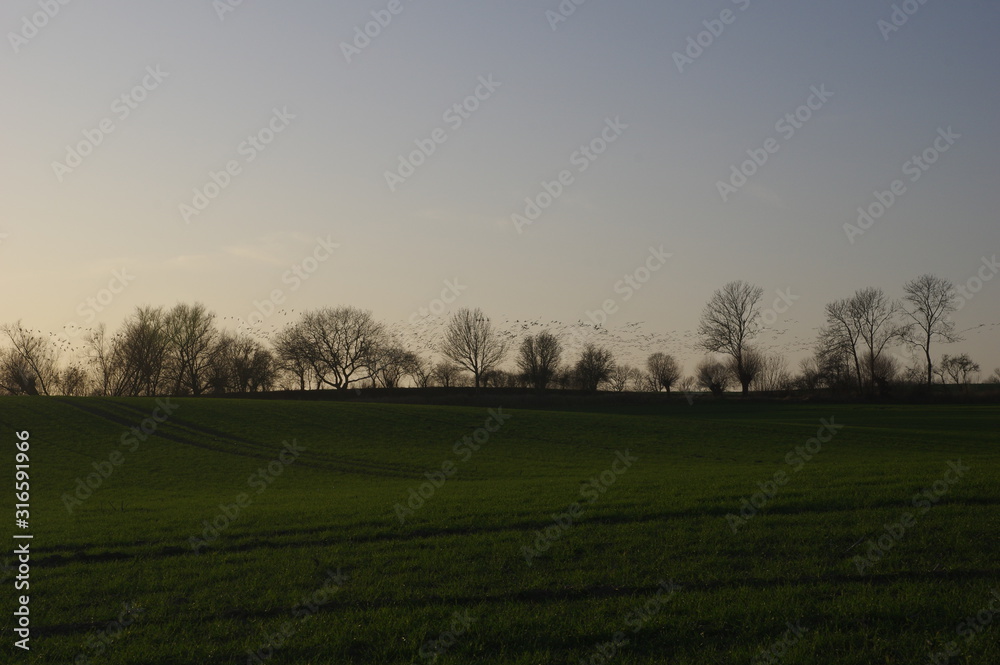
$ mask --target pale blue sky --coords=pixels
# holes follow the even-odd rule
[[[135,279],[95,318],[115,326],[136,304],[202,300],[221,315],[245,317],[276,288],[292,309],[349,303],[372,309],[381,320],[401,323],[438,296],[449,278],[467,287],[452,306],[480,306],[495,318],[576,321],[611,297],[621,308],[607,321],[612,330],[635,322],[693,370],[690,332],[711,292],[733,278],[756,282],[769,293],[790,287],[799,299],[763,340],[797,360],[811,342],[827,302],[873,284],[898,297],[904,281],[928,271],[964,284],[1000,248],[997,212],[999,6],[991,2],[930,0],[885,40],[876,23],[892,15],[892,2],[620,2],[589,0],[553,32],[545,13],[559,2],[456,3],[401,0],[402,11],[348,64],[340,46],[390,2],[271,2],[247,0],[221,20],[211,2],[71,1],[26,41],[10,39],[39,8],[38,1],[10,0],[1,7],[0,146],[0,257],[5,285],[0,318],[51,331],[84,319],[78,305],[100,294],[116,269],[126,268]],[[999,278],[987,283],[957,317],[960,329],[985,324],[945,352],[968,351],[988,371],[999,364],[1000,282]],[[781,145],[742,189],[723,202],[716,185],[771,136]],[[186,224],[178,208],[232,159],[241,171],[207,209]],[[908,189],[865,234],[850,244],[843,228],[898,178]],[[574,181],[539,219],[519,234],[511,218],[566,168]],[[393,193],[384,175],[438,127],[448,139]],[[626,303],[614,286],[661,244],[673,257]],[[115,127],[77,168],[59,179],[52,166],[107,117]],[[582,174],[570,160],[577,148],[598,136],[610,117],[629,126]],[[680,73],[674,55],[727,8],[733,21]],[[932,146],[940,128],[962,135],[915,183],[903,171],[904,163]],[[313,252],[318,236],[341,245],[299,289],[281,275]],[[239,145],[268,124],[276,107],[296,116],[251,163]],[[454,131],[442,116],[490,76],[501,85]],[[774,125],[807,101],[814,85],[834,94],[788,139]],[[168,74],[125,119],[115,100],[142,82],[148,66]],[[622,331],[623,354],[642,347]],[[265,329],[291,319],[283,314],[268,318]]]

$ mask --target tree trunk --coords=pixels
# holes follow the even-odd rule
[[[928,381],[928,387],[931,387],[933,382],[932,365],[930,350],[929,349],[930,346],[929,341],[925,347],[925,351],[928,368],[927,367]]]
[[[860,367],[860,362],[857,356],[856,352],[853,354],[856,372],[859,391],[859,395],[863,396],[864,390],[863,380]]]

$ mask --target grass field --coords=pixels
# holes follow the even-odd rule
[[[4,662],[179,665],[218,663],[751,663],[1000,663],[1000,571],[997,557],[1000,528],[1000,408],[985,406],[800,405],[681,402],[608,413],[273,401],[171,400],[166,413],[151,399],[2,398],[0,416],[9,474],[13,475],[15,431],[31,432],[31,652],[13,648],[15,597],[12,545],[2,555]],[[4,496],[8,544],[15,530],[13,491]]]

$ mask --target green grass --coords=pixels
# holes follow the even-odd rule
[[[615,648],[612,663],[748,663],[787,634],[787,621],[807,629],[780,658],[781,663],[922,663],[953,640],[961,651],[947,663],[1000,663],[1000,614],[970,640],[957,632],[961,621],[987,607],[1000,584],[996,550],[1000,521],[1000,408],[973,406],[895,406],[678,403],[604,413],[506,411],[511,418],[471,456],[456,454],[452,445],[485,424],[487,409],[303,402],[176,400],[178,410],[132,453],[119,444],[124,432],[154,413],[154,399],[0,399],[0,425],[11,475],[14,431],[31,432],[31,615],[35,632],[30,653],[12,649],[13,574],[1,571],[5,651],[24,663],[88,662],[114,664],[241,663],[283,630],[289,634],[265,663],[430,663],[420,648],[449,629],[457,613],[473,619],[436,663],[587,663],[620,631],[628,642]],[[908,511],[916,522],[869,568],[860,573],[852,558]],[[763,508],[734,534],[726,517],[780,470],[788,479]],[[116,449],[125,459],[70,515],[62,497]],[[393,507],[449,460],[456,472],[401,524]],[[913,506],[912,495],[944,478],[948,462],[960,460],[970,469],[926,513]],[[797,472],[784,459],[830,418],[843,427]],[[251,503],[198,554],[190,540],[243,492]],[[306,449],[259,494],[247,479],[279,456],[284,442],[294,440]],[[293,609],[338,571],[347,578],[323,603],[295,614]],[[591,503],[584,483],[603,472],[616,480]],[[127,604],[136,611],[127,628],[98,643]],[[557,537],[529,564],[523,551],[547,530]],[[579,501],[580,511],[567,528],[556,527],[555,517]],[[615,453],[627,451],[638,460],[614,477]],[[13,493],[3,497],[12,524]],[[0,564],[13,564],[9,546]]]

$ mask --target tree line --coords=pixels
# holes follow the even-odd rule
[[[932,348],[960,340],[951,317],[962,305],[951,282],[929,274],[906,282],[902,299],[891,299],[879,288],[861,288],[851,296],[828,303],[812,357],[803,360],[795,374],[780,354],[763,352],[755,343],[763,328],[761,310],[762,288],[743,281],[730,282],[715,292],[704,307],[698,325],[699,348],[707,353],[688,377],[675,357],[665,350],[652,350],[641,369],[618,361],[608,348],[588,341],[574,358],[567,357],[565,340],[547,330],[517,339],[495,326],[480,309],[460,308],[450,316],[436,350],[438,361],[411,349],[368,311],[352,306],[325,307],[307,311],[267,342],[219,328],[216,315],[199,303],[160,307],[138,306],[113,333],[102,323],[82,337],[87,357],[60,363],[60,348],[53,338],[15,323],[0,326],[8,345],[0,349],[0,392],[9,394],[135,396],[246,393],[285,389],[307,390],[413,386],[455,386],[662,392],[702,390],[718,395],[738,386],[744,396],[754,390],[827,389],[869,396],[884,394],[895,384],[971,383],[981,369],[967,354],[941,356],[935,363]],[[901,345],[919,351],[922,361],[904,368],[890,350]],[[1000,384],[1000,368],[989,379]],[[514,366],[503,367],[512,355]]]

